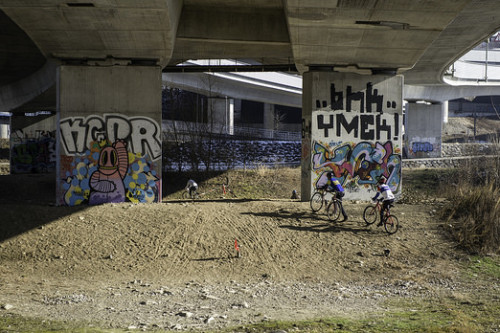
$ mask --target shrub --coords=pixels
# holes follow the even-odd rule
[[[457,242],[459,246],[471,253],[487,254],[489,252],[500,253],[500,189],[492,185],[473,188],[461,186],[450,199],[450,203],[443,209],[442,216],[447,222],[448,229],[453,239]]]

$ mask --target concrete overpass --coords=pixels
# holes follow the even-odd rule
[[[1,0],[0,5],[0,42],[3,46],[0,52],[1,75],[0,84],[0,111],[12,111],[52,87],[55,81],[55,68],[61,64],[111,65],[116,64],[154,64],[164,68],[191,59],[254,59],[263,64],[274,65],[293,65],[301,74],[312,68],[329,68],[336,71],[370,74],[384,72],[404,73],[406,85],[434,85],[443,83],[442,74],[453,61],[498,29],[500,10],[496,1],[446,0],[437,2],[391,1],[331,1],[325,3],[272,0],[247,1],[223,0],[176,0],[150,1],[146,4],[129,1],[45,1]]]
[[[80,157],[102,131],[113,144],[114,154],[123,155],[120,138],[127,138],[128,151],[147,158],[148,170],[157,171],[146,176],[161,182],[159,178],[157,131],[161,104],[159,100],[162,70],[190,59],[250,59],[269,67],[284,66],[294,67],[303,78],[303,163],[302,198],[306,197],[327,168],[335,169],[344,182],[362,176],[362,182],[356,181],[355,188],[366,197],[377,174],[367,170],[352,170],[354,161],[325,159],[322,149],[345,149],[335,143],[356,141],[355,147],[344,147],[352,153],[354,148],[364,152],[366,138],[373,138],[369,162],[383,161],[384,174],[399,191],[399,180],[394,167],[398,162],[400,112],[402,105],[402,82],[408,85],[429,86],[442,84],[442,74],[453,61],[500,27],[500,10],[497,1],[463,0],[423,1],[351,1],[341,0],[325,2],[288,0],[198,0],[114,1],[0,0],[0,42],[3,46],[0,52],[0,111],[25,112],[28,101],[42,107],[57,94],[57,111],[60,119],[58,141],[62,151],[58,164],[58,176],[70,173],[70,165],[80,163]],[[104,196],[105,185],[90,187],[91,198],[65,198],[74,184],[58,182],[58,203],[75,204],[87,201],[96,203],[124,199],[125,195],[141,195],[158,200],[157,185],[135,194],[116,178],[111,182],[121,188]],[[344,126],[345,136],[337,129],[337,140],[331,140],[333,125],[328,119]],[[105,172],[94,165],[87,165],[89,172]],[[387,153],[381,160],[377,154],[383,151]]]

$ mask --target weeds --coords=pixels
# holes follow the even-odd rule
[[[500,190],[491,185],[470,189],[460,187],[454,197],[450,198],[450,203],[445,208],[442,213],[442,217],[446,220],[450,234],[460,247],[471,253],[485,254],[490,252],[495,253],[500,253]]]
[[[441,217],[447,222],[447,226],[451,236],[458,244],[462,248],[471,253],[486,254],[490,252],[495,253],[500,253],[500,177],[499,173],[500,167],[500,146],[495,144],[490,147],[496,154],[495,158],[471,159],[455,170],[455,175],[453,183],[446,192],[450,203],[441,211]],[[481,151],[471,150],[467,152],[473,156],[481,155]]]

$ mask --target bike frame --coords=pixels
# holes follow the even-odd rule
[[[384,214],[384,220],[383,222],[384,224],[388,216],[390,216],[390,209],[392,206],[392,204],[390,204],[387,208]],[[378,200],[377,200],[375,205],[376,207],[377,212],[380,214],[380,212],[382,209],[382,201]]]

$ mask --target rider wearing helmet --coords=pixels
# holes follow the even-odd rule
[[[382,199],[383,203],[382,208],[380,212],[380,221],[378,225],[379,226],[381,226],[383,222],[382,223],[385,211],[394,201],[395,197],[392,191],[388,185],[386,184],[386,180],[384,176],[382,176],[378,179],[377,186],[377,192],[375,196],[371,199],[374,201],[380,196],[378,195],[382,195]]]

